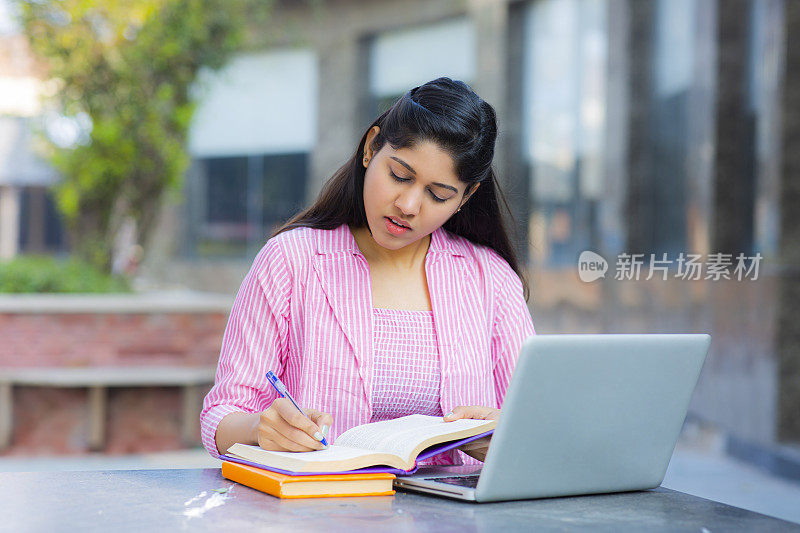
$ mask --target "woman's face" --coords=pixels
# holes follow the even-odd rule
[[[402,248],[430,234],[444,224],[467,199],[462,200],[467,185],[459,181],[454,170],[452,158],[435,143],[425,141],[408,148],[394,150],[387,141],[376,154],[367,148],[361,163],[367,166],[363,191],[366,216],[374,240],[385,248],[395,250]],[[379,129],[376,125],[368,134],[365,146],[369,147],[372,139]],[[408,229],[397,226],[389,220],[393,219]]]

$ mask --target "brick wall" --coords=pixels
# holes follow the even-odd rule
[[[169,296],[170,304],[165,305],[164,298],[133,296],[111,299],[98,296],[70,296],[0,297],[0,369],[27,367],[174,366],[216,366],[232,297],[219,296],[199,305],[197,299]],[[88,389],[39,386],[14,386],[13,391],[13,429],[10,447],[2,455],[80,454],[89,452]],[[107,389],[105,445],[103,452],[111,454],[141,453],[185,448],[180,432],[182,399],[180,387],[111,387]]]
[[[171,313],[157,313],[68,313],[28,314],[0,313],[0,366],[4,367],[149,365],[207,365],[216,363],[227,317],[223,312]]]

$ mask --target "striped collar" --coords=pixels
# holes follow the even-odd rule
[[[332,230],[313,230],[316,234],[316,249],[319,254],[330,255],[346,252],[363,256],[351,231],[347,224],[343,224]],[[465,256],[464,240],[450,234],[442,226],[432,232],[428,253],[433,254],[447,254],[455,256]]]

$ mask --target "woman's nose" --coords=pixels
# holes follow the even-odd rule
[[[404,192],[396,200],[395,205],[402,211],[405,216],[417,215],[419,211],[421,203],[421,193],[412,189]]]

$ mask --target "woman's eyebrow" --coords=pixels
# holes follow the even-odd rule
[[[390,156],[390,158],[396,161],[402,165],[406,168],[411,172],[416,175],[416,171],[406,162],[399,158],[394,156]],[[432,185],[434,185],[448,189],[458,193],[458,189],[450,185],[445,184],[437,182],[433,182]]]

